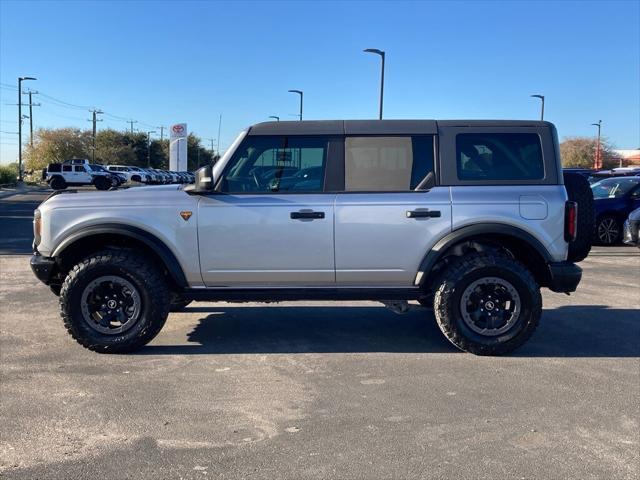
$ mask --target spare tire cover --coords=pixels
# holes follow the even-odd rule
[[[595,220],[593,195],[588,181],[583,175],[572,172],[565,172],[563,173],[565,187],[570,201],[574,201],[578,204],[577,215],[577,236],[575,241],[569,244],[568,260],[574,262],[580,262],[589,254],[594,236],[595,228]]]

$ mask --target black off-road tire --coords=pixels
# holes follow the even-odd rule
[[[434,311],[437,323],[447,339],[459,349],[478,355],[500,355],[512,352],[526,342],[534,332],[540,320],[542,309],[542,300],[539,286],[532,275],[526,267],[506,254],[500,252],[467,254],[452,263],[442,274],[436,284],[434,303]],[[497,336],[483,335],[472,330],[463,319],[461,308],[461,300],[465,289],[475,281],[487,277],[497,277],[511,284],[518,293],[521,303],[521,311],[514,323],[509,329]]]
[[[49,183],[50,187],[54,190],[63,190],[67,188],[67,184],[64,178],[60,176],[54,176],[50,181]]]
[[[192,303],[192,300],[186,300],[176,293],[172,291],[170,301],[170,312],[178,312],[183,310],[187,306]]]
[[[110,189],[112,185],[112,181],[109,179],[103,176],[98,176],[94,181],[94,185],[97,190],[102,190],[102,191]]]
[[[568,255],[568,260],[572,262],[580,262],[588,256],[594,239],[595,223],[594,203],[592,191],[588,180],[582,175],[572,172],[565,172],[563,173],[565,187],[570,201],[574,201],[578,204],[577,215],[577,236],[575,240],[569,244]]]
[[[67,276],[61,288],[59,302],[64,324],[70,335],[79,343],[86,348],[99,353],[123,353],[135,351],[149,342],[160,332],[168,316],[170,293],[162,272],[155,266],[153,261],[136,251],[124,250],[105,250],[89,256],[73,267]],[[104,276],[116,276],[124,279],[136,288],[140,296],[141,304],[140,313],[136,322],[125,332],[114,334],[105,334],[93,328],[83,315],[81,301],[84,289],[94,280]]]

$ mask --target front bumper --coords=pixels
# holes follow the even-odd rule
[[[582,269],[574,263],[568,262],[549,263],[550,282],[548,288],[554,292],[567,293],[575,291],[582,277]]]
[[[56,263],[54,259],[49,257],[44,257],[37,253],[31,256],[30,263],[32,270],[37,278],[45,284],[49,285],[51,281]]]

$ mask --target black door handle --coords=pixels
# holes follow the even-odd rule
[[[296,212],[290,212],[290,219],[321,219],[325,218],[325,212],[305,211],[298,211]]]
[[[419,210],[407,211],[406,214],[407,218],[437,218],[441,217],[441,211],[433,211],[426,209],[424,210]]]

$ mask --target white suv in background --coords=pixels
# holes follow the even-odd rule
[[[126,176],[128,182],[149,183],[149,178],[147,174],[145,174],[143,170],[137,167],[126,166],[120,165],[107,165],[107,170],[121,174]]]

